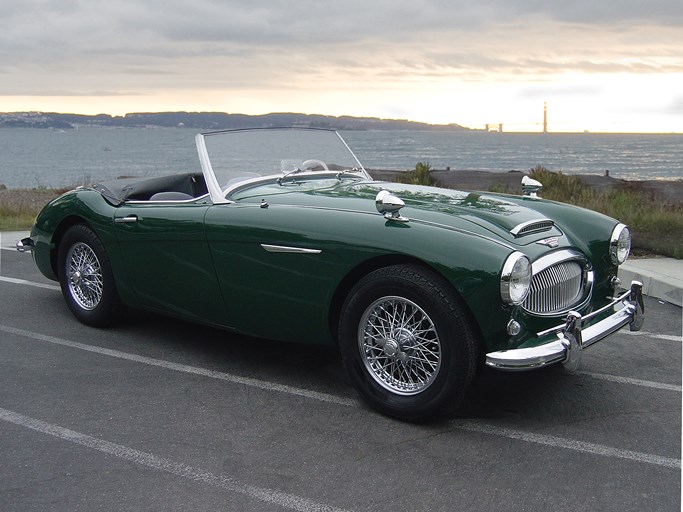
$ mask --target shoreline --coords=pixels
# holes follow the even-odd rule
[[[547,197],[542,189],[539,196],[566,202],[604,213],[620,220],[630,226],[638,242],[632,247],[644,254],[656,254],[683,259],[683,247],[681,235],[683,231],[683,180],[662,182],[653,180],[631,181],[599,175],[569,175],[559,176],[541,175],[540,181],[548,180]],[[30,227],[39,211],[51,200],[69,189],[65,188],[49,189],[45,188],[11,189],[0,185],[0,229],[14,231]],[[474,191],[486,194],[492,191],[521,195],[521,180],[526,173],[513,171],[504,173],[485,171],[458,171],[432,170],[431,176],[441,187],[466,191]],[[379,181],[394,182],[406,171],[370,170],[370,176]],[[566,177],[577,178],[570,181]]]
[[[643,193],[656,200],[673,205],[683,205],[683,178],[672,180],[628,180],[601,175],[591,174],[565,174],[569,176],[574,176],[588,186],[600,190],[619,188]],[[498,172],[475,170],[432,170],[430,174],[437,181],[437,185],[445,188],[482,191],[487,191],[494,185],[501,185],[508,188],[512,191],[518,190],[521,195],[521,179],[529,172],[517,171]],[[404,171],[367,169],[371,176],[377,180],[395,182],[397,176]]]
[[[567,174],[571,176],[575,176],[591,188],[602,189],[620,188],[643,193],[658,201],[673,205],[683,205],[683,179],[671,180],[628,180],[601,175],[585,174]],[[476,170],[431,170],[431,176],[437,180],[437,185],[445,188],[480,191],[487,192],[493,185],[505,187],[512,191],[520,190],[521,179],[528,172],[516,171],[499,172]],[[9,188],[0,183],[0,206],[40,209],[53,198],[70,189],[70,187]],[[372,178],[380,181],[395,182],[398,175],[407,171],[372,169],[367,169]]]

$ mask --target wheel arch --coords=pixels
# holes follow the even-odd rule
[[[340,282],[335,291],[331,300],[328,315],[329,332],[334,343],[339,343],[339,323],[343,304],[356,283],[372,272],[381,268],[397,265],[412,265],[420,267],[437,277],[447,289],[455,300],[461,305],[468,323],[475,330],[474,335],[477,340],[478,353],[477,358],[483,360],[485,349],[484,337],[480,326],[467,303],[452,283],[438,270],[426,262],[418,258],[401,254],[395,254],[376,257],[365,261],[352,269]]]
[[[69,215],[60,221],[52,236],[51,242],[50,259],[50,264],[53,272],[56,277],[59,277],[58,272],[58,261],[59,247],[63,237],[67,230],[73,226],[79,224],[83,224],[92,229],[92,227],[83,216],[76,215]]]

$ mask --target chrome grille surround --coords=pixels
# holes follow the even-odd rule
[[[563,249],[541,257],[532,264],[533,274],[530,292],[522,306],[524,310],[534,315],[543,316],[551,316],[562,315],[573,309],[578,309],[590,299],[593,283],[593,272],[589,262],[582,253],[569,249]]]

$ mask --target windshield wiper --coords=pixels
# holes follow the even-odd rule
[[[337,173],[336,177],[340,182],[346,174],[351,173],[362,173],[361,169],[355,168],[351,168],[353,169],[345,169]],[[352,176],[352,178],[359,178],[359,176]]]
[[[303,171],[299,167],[295,167],[294,169],[283,174],[283,176],[282,176],[277,179],[277,183],[282,186],[282,181],[289,177],[290,176],[301,172]]]

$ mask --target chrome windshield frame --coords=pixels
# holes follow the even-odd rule
[[[255,184],[265,180],[281,178],[283,176],[276,174],[270,174],[248,179],[226,188],[222,188],[214,171],[206,144],[206,137],[232,133],[257,132],[289,131],[308,132],[328,132],[335,135],[357,165],[348,170],[365,179],[373,180],[348,145],[336,130],[320,128],[300,127],[268,127],[266,128],[252,128],[203,132],[196,135],[195,141],[202,170],[210,197],[213,204],[229,204],[235,202],[228,199],[229,195],[237,189],[241,189],[245,185]],[[349,171],[338,171],[339,176]],[[306,172],[299,175],[307,175],[310,173]]]
[[[231,203],[225,197],[212,168],[203,133],[195,135],[195,140],[199,158],[206,185],[213,204],[224,204]]]

